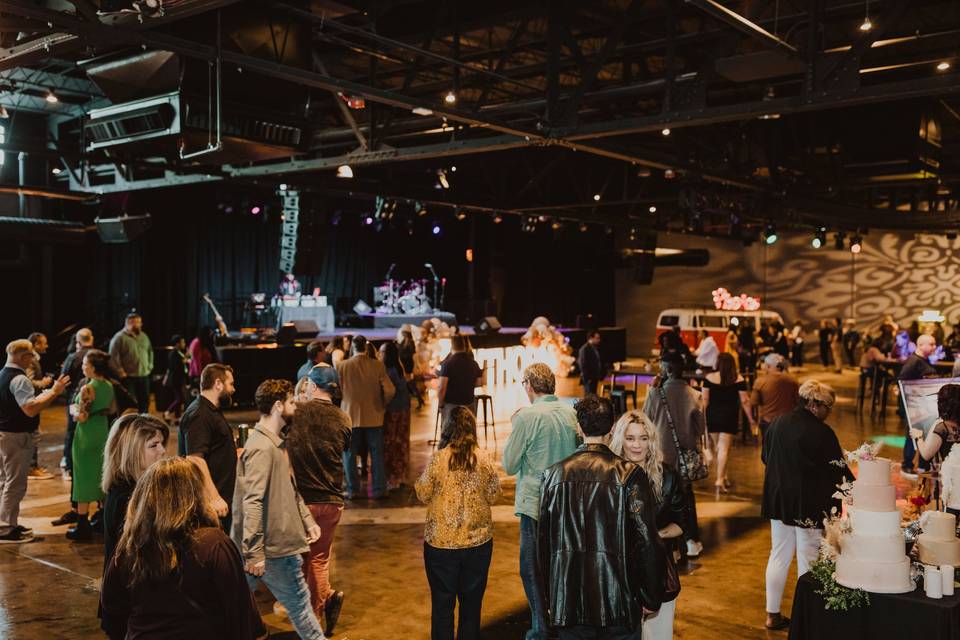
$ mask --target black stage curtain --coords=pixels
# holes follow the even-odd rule
[[[222,196],[209,187],[175,188],[129,194],[120,206],[132,215],[149,211],[153,227],[127,244],[103,244],[93,232],[82,246],[52,246],[41,235],[31,242],[28,259],[18,266],[0,269],[17,301],[17,312],[4,318],[4,333],[10,338],[40,329],[54,336],[85,324],[94,328],[100,343],[121,327],[125,313],[137,308],[155,344],[165,344],[174,332],[191,338],[200,325],[213,325],[213,316],[200,297],[209,292],[231,330],[250,325],[252,318],[244,314],[244,303],[254,291],[273,295],[279,282],[280,211],[278,198],[260,197],[269,209],[256,216],[235,196],[233,212],[226,213]],[[597,228],[585,234],[570,228],[555,233],[542,224],[536,235],[520,232],[520,220],[512,216],[495,225],[488,216],[473,215],[459,222],[447,210],[408,221],[399,218],[381,230],[361,223],[367,214],[360,209],[331,211],[312,203],[308,210],[303,210],[298,254],[305,266],[297,274],[307,294],[317,287],[339,311],[348,311],[359,298],[373,305],[372,288],[381,283],[390,264],[396,263],[395,278],[408,281],[423,279],[432,287],[432,276],[423,263],[430,262],[446,283],[445,307],[464,322],[495,314],[505,326],[527,326],[535,316],[546,315],[554,324],[572,326],[580,315],[594,314],[594,324],[610,324],[613,319],[613,268],[610,260],[612,239]],[[117,203],[104,202],[104,209],[80,208],[72,217],[91,223],[94,215],[118,215]],[[45,307],[37,293],[49,286],[53,293]],[[45,255],[53,275],[44,279],[42,264]],[[473,248],[473,262],[466,261],[465,249]]]

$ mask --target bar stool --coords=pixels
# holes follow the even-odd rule
[[[623,389],[612,389],[610,392],[610,399],[614,406],[615,416],[619,416],[627,412],[626,394]]]
[[[609,390],[611,400],[613,400],[612,392],[618,392],[623,396],[624,408],[623,412],[626,412],[626,398],[632,398],[633,408],[637,410],[637,396],[636,391],[632,389],[628,389],[623,385],[613,384]]]
[[[435,447],[438,444],[441,424],[442,410],[438,405],[435,422],[435,429],[433,439],[428,440],[428,444]]]
[[[866,393],[867,384],[869,383],[871,390],[871,395],[873,395],[873,391],[876,383],[875,379],[876,375],[875,367],[868,368],[861,368],[860,372],[857,397],[858,405],[858,411],[862,411]]]
[[[488,404],[489,406],[489,424],[493,429],[495,444],[497,440],[495,425],[495,416],[493,408],[492,396],[488,394],[478,394],[474,396],[478,403],[478,414],[482,408],[483,418],[483,423],[485,443],[488,437],[487,435],[488,421]]]

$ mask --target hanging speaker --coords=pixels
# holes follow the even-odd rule
[[[97,218],[95,222],[99,236],[104,243],[126,243],[143,234],[151,225],[151,219],[150,214],[138,216],[125,216],[117,218]]]

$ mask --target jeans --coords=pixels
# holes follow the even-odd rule
[[[40,433],[39,428],[31,432],[32,445],[31,464],[31,468],[35,469],[40,467],[39,460],[40,438]]]
[[[312,608],[319,619],[330,596],[334,593],[329,580],[329,569],[332,544],[337,525],[340,520],[344,507],[338,504],[330,503],[317,503],[306,505],[321,531],[320,539],[310,544],[310,551],[304,555],[304,576],[310,592]]]
[[[562,627],[558,628],[558,633],[560,640],[637,640],[638,636],[637,632],[626,627],[597,627],[582,625],[574,625],[576,626]]]
[[[547,640],[548,626],[543,595],[536,577],[537,571],[536,567],[537,561],[536,547],[537,533],[537,521],[529,516],[520,514],[520,575],[524,589],[531,611],[531,629],[526,633],[525,640]]]
[[[454,609],[459,601],[459,619],[456,636],[457,640],[477,640],[480,631],[481,607],[487,581],[493,546],[492,540],[478,546],[464,549],[441,549],[424,543],[424,564],[431,591],[432,614],[431,619],[431,640],[454,640]]]
[[[591,395],[595,395],[597,391],[599,380],[591,379],[585,379],[581,380],[584,391],[584,396]]]
[[[319,622],[310,605],[310,595],[303,577],[301,556],[294,555],[277,558],[266,558],[264,575],[259,578],[246,573],[248,585],[253,591],[258,581],[262,581],[282,605],[286,608],[288,616],[299,637],[305,640],[324,640],[325,636]]]
[[[150,380],[149,376],[127,376],[123,382],[126,389],[136,400],[138,404],[138,413],[144,413],[148,412],[149,406],[150,384]]]
[[[0,432],[0,535],[5,535],[18,525],[18,520],[21,502],[27,491],[28,475],[30,468],[30,459],[32,446],[32,433]]]
[[[355,496],[360,491],[360,482],[357,471],[356,458],[360,455],[361,447],[365,444],[370,455],[372,471],[372,486],[370,492],[373,498],[382,496],[387,492],[384,461],[383,440],[383,429],[381,425],[376,427],[354,427],[352,430],[350,451],[343,453],[343,462],[345,473],[345,489],[348,496]]]

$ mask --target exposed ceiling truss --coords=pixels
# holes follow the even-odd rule
[[[396,188],[398,197],[431,189],[435,171],[459,157],[497,184],[437,193],[433,200],[461,206],[518,213],[548,210],[558,218],[578,219],[601,210],[611,221],[634,225],[659,201],[657,224],[691,229],[774,220],[789,225],[817,225],[829,217],[838,227],[959,228],[960,172],[960,65],[956,44],[960,30],[960,3],[947,1],[874,0],[874,29],[860,32],[864,3],[839,0],[724,2],[713,0],[609,0],[595,3],[445,2],[372,3],[362,11],[334,2],[242,2],[182,0],[157,16],[99,15],[88,0],[75,0],[69,12],[25,0],[0,0],[1,33],[20,35],[0,49],[0,106],[76,118],[109,101],[84,73],[85,60],[141,50],[173,51],[193,66],[219,62],[236,101],[241,84],[267,82],[302,91],[286,108],[310,133],[286,158],[215,164],[187,163],[171,154],[85,151],[82,141],[29,149],[8,142],[3,149],[57,154],[66,169],[58,179],[71,190],[96,194],[205,182],[294,180],[321,190],[335,191],[335,168],[347,163],[369,177],[356,191]],[[866,168],[858,140],[844,134],[842,123],[862,109],[899,111],[901,105],[921,119],[936,119],[935,159],[918,152],[897,169]],[[545,163],[540,176],[498,175],[518,163],[503,161],[509,155]],[[224,47],[215,47],[216,11],[232,4],[221,29]],[[42,95],[52,90],[65,99],[51,106]]]

